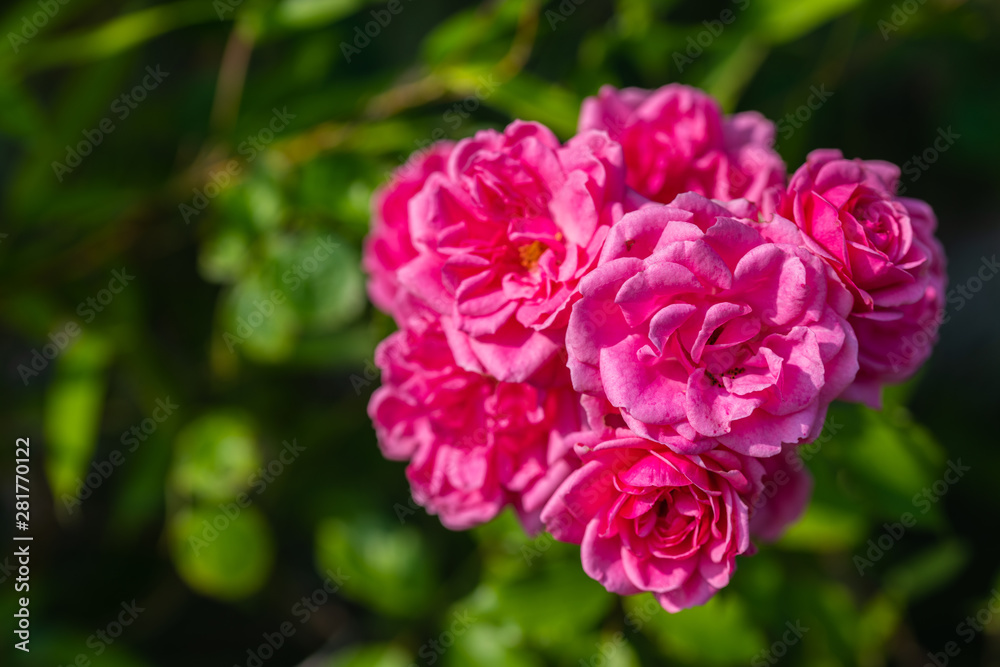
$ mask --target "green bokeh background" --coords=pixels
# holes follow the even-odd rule
[[[0,9],[0,424],[0,521],[0,664],[67,665],[82,657],[104,667],[258,665],[323,667],[661,665],[923,665],[955,641],[954,665],[1000,665],[1000,622],[970,633],[958,625],[984,608],[1000,578],[996,381],[1000,368],[1000,284],[974,281],[1000,246],[996,193],[1000,185],[1000,5],[991,0],[510,1],[476,5],[434,0],[366,3],[359,0],[184,0],[159,4],[139,0],[25,0]],[[840,147],[847,155],[908,163],[906,194],[931,201],[939,215],[952,285],[979,290],[952,298],[936,354],[916,380],[889,392],[883,412],[836,404],[822,442],[808,458],[817,486],[808,513],[783,540],[740,562],[734,582],[706,606],[669,616],[644,597],[620,600],[581,573],[577,548],[524,534],[510,514],[469,533],[453,533],[411,503],[402,467],[380,457],[364,407],[378,380],[371,353],[393,324],[367,303],[358,264],[371,193],[407,155],[435,138],[458,138],[520,118],[543,121],[565,140],[573,134],[580,102],[605,83],[657,87],[673,80],[702,86],[731,110],[757,109],[780,123],[779,150],[793,170],[814,147]],[[13,650],[14,571],[14,441],[31,438],[31,654]],[[859,573],[859,560],[908,511],[917,522]],[[971,469],[931,503],[914,497],[943,477],[950,459]],[[110,646],[96,638],[133,599],[143,610]],[[54,340],[68,343],[53,359],[32,358]],[[949,131],[959,137],[938,153],[934,139]],[[280,649],[258,650],[284,626]],[[833,96],[809,110],[814,89]],[[134,276],[122,290],[115,271]]]

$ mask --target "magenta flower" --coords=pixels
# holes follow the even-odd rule
[[[759,224],[733,216],[751,214],[753,206],[743,201],[725,207],[694,194],[680,196],[671,206],[652,206],[626,215],[610,232],[596,269],[579,284],[583,298],[574,305],[567,336],[568,363],[576,390],[606,397],[634,432],[685,453],[699,453],[715,447],[716,441],[742,454],[767,457],[778,453],[782,444],[808,441],[819,435],[829,403],[852,382],[858,369],[856,339],[844,318],[850,312],[851,298],[834,274],[820,259],[798,244],[800,235],[790,223]]]
[[[383,454],[390,459],[410,461],[407,472],[415,500],[453,530],[463,530],[493,519],[505,505],[513,505],[529,532],[540,528],[539,512],[554,490],[572,469],[576,461],[571,445],[561,437],[580,428],[581,412],[579,396],[568,388],[545,391],[524,383],[505,383],[458,367],[443,333],[437,324],[427,324],[423,327],[395,332],[377,347],[375,363],[383,371],[382,386],[374,392],[368,408]]]
[[[628,185],[649,199],[667,204],[680,194],[690,192],[721,200],[744,198],[759,204],[765,190],[771,187],[784,187],[786,167],[773,148],[775,130],[773,124],[757,112],[745,112],[724,118],[716,100],[700,90],[679,84],[670,84],[654,91],[632,88],[618,90],[610,86],[602,87],[597,97],[586,98],[582,106],[579,124],[580,131],[599,129],[605,131],[623,146]]]
[[[735,557],[750,550],[748,500],[757,494],[763,469],[759,461],[719,447],[687,457],[623,429],[613,432],[583,434],[576,440],[583,465],[570,475],[547,504],[541,516],[548,530],[559,540],[580,544],[584,571],[614,593],[628,595],[650,590],[667,611],[674,612],[704,603],[727,584],[736,567]]]
[[[579,279],[593,267],[610,225],[622,216],[625,188],[620,147],[601,132],[583,133],[562,146],[550,131],[538,124],[517,121],[500,133],[488,129],[456,144],[437,170],[413,180],[403,179],[391,186],[383,201],[407,200],[405,225],[401,221],[386,232],[406,237],[381,246],[402,249],[392,257],[408,258],[404,263],[370,261],[373,272],[392,272],[390,278],[373,278],[376,294],[384,283],[400,284],[414,297],[448,321],[445,328],[459,364],[470,371],[483,371],[502,381],[548,383],[550,363],[562,346],[570,307]]]
[[[811,496],[813,485],[812,477],[799,456],[797,447],[793,445],[785,445],[780,453],[774,456],[759,459],[765,473],[761,481],[761,490],[751,501],[750,531],[753,538],[763,541],[773,541],[778,539],[790,525],[799,519],[804,512]]]
[[[927,359],[936,337],[945,290],[944,253],[934,234],[936,219],[930,207],[922,201],[894,196],[901,171],[888,162],[844,159],[840,150],[816,150],[809,155],[806,163],[795,173],[777,211],[801,228],[807,246],[835,270],[855,299],[850,321],[858,336],[860,369],[855,383],[845,392],[845,397],[879,407],[881,385],[906,379]]]
[[[417,256],[409,231],[409,202],[425,184],[430,174],[443,171],[454,145],[449,142],[438,142],[424,152],[414,154],[407,163],[395,172],[389,183],[377,190],[372,199],[371,230],[365,240],[362,265],[369,276],[368,291],[370,299],[377,307],[393,316],[400,322],[406,322],[419,308],[405,290],[400,289],[396,271]]]

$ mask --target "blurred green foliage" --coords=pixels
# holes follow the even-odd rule
[[[381,459],[364,407],[378,380],[371,353],[393,324],[367,304],[359,261],[371,194],[409,154],[440,138],[456,139],[521,118],[544,122],[565,140],[573,134],[580,101],[606,83],[655,87],[676,80],[707,88],[729,110],[758,109],[778,122],[780,149],[793,170],[813,147],[841,147],[848,155],[905,162],[931,145],[939,129],[953,126],[962,139],[907,182],[908,193],[932,201],[941,219],[953,283],[975,275],[981,253],[997,247],[995,184],[1000,181],[999,7],[988,0],[656,0],[509,0],[470,5],[448,0],[185,0],[155,4],[142,0],[18,0],[0,14],[0,345],[5,351],[0,412],[6,440],[32,438],[32,655],[0,645],[3,664],[70,664],[80,655],[102,666],[300,664],[326,667],[658,665],[919,665],[950,641],[961,641],[954,665],[1000,665],[1000,634],[992,624],[965,645],[956,626],[983,607],[1000,575],[994,418],[998,298],[986,290],[944,327],[939,351],[922,377],[889,393],[883,412],[837,404],[819,442],[803,450],[817,481],[812,505],[784,539],[741,561],[732,585],[703,607],[668,616],[647,595],[621,600],[582,574],[578,548],[523,533],[510,513],[469,533],[452,533],[410,502],[402,465]],[[93,639],[134,598],[147,610],[110,645]],[[10,620],[16,598],[8,563],[0,563],[0,616]],[[933,490],[953,460],[972,469],[940,495]],[[916,523],[885,549],[886,532],[908,512]],[[818,110],[804,107],[815,85],[834,92]],[[116,270],[136,277],[116,293],[109,286]],[[0,457],[5,489],[13,474],[13,455]],[[2,516],[13,523],[13,506],[5,496]],[[284,626],[280,648],[265,643]]]

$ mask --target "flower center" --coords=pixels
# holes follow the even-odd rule
[[[727,377],[734,379],[744,373],[746,369],[743,367],[735,367],[721,373],[721,377]],[[713,387],[722,387],[723,383],[721,379],[715,375],[710,371],[706,369],[705,373]]]
[[[531,270],[536,268],[540,257],[546,248],[540,241],[535,241],[529,244],[519,247],[518,250],[521,265],[526,269]]]
[[[886,225],[881,217],[878,217],[866,220],[866,225],[871,232],[875,234],[882,234],[886,232],[887,225]]]

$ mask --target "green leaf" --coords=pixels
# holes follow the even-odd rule
[[[818,27],[831,19],[846,13],[860,4],[861,0],[811,0],[807,3],[796,0],[757,0],[752,10],[760,16],[760,22],[755,28],[755,33],[775,44],[794,40]]]
[[[336,21],[354,12],[365,4],[364,0],[282,0],[274,11],[274,22],[283,27],[298,29],[319,27]]]
[[[195,591],[221,599],[240,599],[250,596],[263,586],[271,569],[274,558],[274,545],[270,529],[263,515],[254,506],[242,507],[233,502],[224,505],[182,510],[172,519],[169,531],[173,560],[181,577]]]
[[[872,598],[865,607],[858,624],[858,635],[859,664],[876,664],[886,652],[886,647],[896,633],[901,619],[900,608],[884,594],[880,593]]]
[[[163,34],[185,26],[220,20],[211,3],[200,0],[181,0],[173,3],[157,5],[119,16],[94,29],[52,39],[33,41],[25,47],[26,55],[21,61],[23,67],[32,71],[56,65],[79,64],[110,57],[128,50]]]
[[[341,519],[327,519],[318,526],[316,533],[317,560],[321,569],[341,567],[348,576],[345,581],[343,591],[346,596],[364,603],[379,611],[395,616],[419,617],[425,613],[433,594],[436,580],[427,548],[420,533],[412,527],[390,525],[369,516],[349,522]]]
[[[966,547],[956,540],[947,540],[924,551],[907,561],[894,567],[885,575],[884,584],[886,591],[902,600],[908,600],[920,597],[937,590],[952,580],[967,564],[971,555]]]
[[[96,448],[106,385],[106,369],[112,357],[112,349],[109,341],[88,329],[66,348],[56,360],[56,376],[47,393],[44,410],[44,429],[48,452],[45,463],[49,483],[58,506],[63,507],[64,496],[73,496],[83,484],[87,468]]]
[[[544,664],[540,657],[524,648],[524,637],[519,627],[511,623],[499,626],[481,622],[474,625],[456,639],[454,646],[444,654],[444,667],[540,667]],[[426,657],[435,654],[431,652],[425,652]]]
[[[57,665],[69,667],[77,661],[77,656],[90,657],[83,652],[90,650],[84,648],[89,639],[92,646],[100,646],[103,650],[99,659],[101,667],[148,667],[152,664],[141,659],[122,641],[97,644],[97,637],[92,632],[94,628],[84,631],[80,626],[70,629],[54,623],[52,628],[47,628],[38,635],[33,634],[29,645],[31,658],[22,661],[15,658],[4,657],[4,663],[14,666]],[[94,620],[100,619],[103,631],[104,625],[114,620],[122,611],[121,607],[106,600],[99,600],[90,605],[89,610]],[[92,665],[96,665],[98,660],[86,660]]]
[[[546,125],[562,138],[567,139],[575,134],[579,108],[582,101],[581,97],[561,87],[544,81],[526,73],[522,73],[514,78],[499,85],[493,93],[485,99],[485,104],[503,111],[513,118],[538,121]]]
[[[747,35],[725,57],[718,65],[714,67],[701,83],[701,87],[717,98],[723,109],[732,110],[744,90],[763,63],[768,54],[768,49],[752,35]]]
[[[339,237],[309,232],[301,235],[277,234],[265,237],[262,242],[265,257],[258,263],[245,267],[245,274],[224,297],[216,337],[222,340],[228,353],[239,351],[254,360],[266,363],[276,363],[288,360],[296,350],[302,334],[329,335],[353,321],[364,309],[367,302],[357,254],[346,247]]]
[[[615,598],[598,583],[587,576],[578,563],[563,563],[552,559],[538,564],[530,576],[519,581],[495,585],[496,608],[495,615],[498,619],[507,619],[518,624],[526,635],[542,645],[556,644],[575,633],[594,628],[613,606]]]
[[[623,631],[618,631],[613,633],[606,632],[597,637],[596,641],[588,642],[594,653],[585,657],[585,664],[598,664],[598,655],[606,658],[605,667],[641,667],[639,657]]]
[[[208,239],[202,244],[199,256],[199,269],[202,276],[209,281],[219,283],[233,283],[244,274],[250,262],[249,247],[247,235],[241,230],[226,228],[216,235]]]
[[[560,542],[547,533],[531,536],[527,535],[515,512],[508,508],[493,520],[474,529],[474,534],[480,545],[484,581],[496,586],[516,585],[553,568],[580,571],[580,551],[578,546]]]
[[[236,192],[242,195],[249,219],[256,229],[263,231],[277,229],[286,214],[282,192],[274,181],[256,173],[253,177],[243,182]]]
[[[111,108],[117,98],[142,81],[145,74],[141,69],[136,80],[130,80],[128,76],[137,77],[127,58],[104,60],[82,69],[78,75],[68,80],[58,92],[59,98],[54,106],[57,110],[52,119],[54,139],[58,153],[50,157],[63,161],[65,157],[65,144],[75,145],[85,138],[84,131],[97,131],[102,120],[108,119],[116,129],[123,121]],[[100,151],[105,140],[111,141],[110,134],[103,137],[93,150]]]
[[[620,34],[636,41],[641,41],[657,23],[655,15],[656,10],[648,0],[617,0],[616,5],[616,27]]]
[[[376,343],[386,336],[373,333],[373,327],[362,323],[345,330],[330,334],[321,334],[302,338],[295,347],[293,355],[286,360],[286,364],[309,369],[354,367],[371,363]],[[356,394],[369,393],[378,387],[377,377],[354,375],[351,379],[351,384]]]
[[[456,13],[440,24],[425,38],[421,48],[423,62],[433,66],[446,62],[499,59],[507,52],[526,0],[518,0],[496,4],[494,9],[486,5]]]
[[[360,237],[368,231],[370,201],[374,187],[385,175],[375,168],[371,160],[363,159],[353,155],[338,155],[334,158],[315,160],[303,165],[298,179],[297,206],[304,214],[313,214],[344,223],[347,231]],[[414,148],[412,142],[407,148]]]
[[[845,483],[857,494],[871,505],[877,518],[898,520],[901,515],[908,512],[916,515],[921,523],[928,527],[940,526],[940,506],[936,503],[924,505],[917,497],[947,470],[944,453],[927,430],[913,422],[905,408],[887,408],[883,413],[854,405],[850,410],[839,409],[837,415],[846,427],[834,437],[839,447],[836,456],[846,473]]]
[[[305,326],[328,332],[337,330],[354,320],[364,309],[367,302],[364,290],[364,279],[359,268],[360,260],[357,253],[339,237],[331,234],[312,233],[296,237],[279,237],[267,246],[271,260],[263,273],[271,288],[283,291]]]
[[[0,108],[4,108],[4,113],[0,115],[0,132],[22,139],[27,140],[36,145],[40,145],[47,141],[46,132],[46,115],[31,96],[26,93],[17,83],[9,78],[4,72],[0,71]]]
[[[411,656],[398,647],[391,645],[378,645],[347,649],[337,653],[325,663],[326,667],[408,667],[411,663]]]
[[[859,625],[861,614],[850,591],[845,586],[832,582],[828,576],[821,578],[801,577],[799,584],[790,595],[793,599],[784,610],[789,614],[788,621],[794,626],[798,622],[808,629],[801,642],[801,650],[804,655],[804,664],[854,664],[860,639]],[[787,625],[771,629],[772,636],[776,642],[782,636]]]
[[[110,529],[125,542],[140,540],[142,527],[149,522],[159,519],[162,514],[165,481],[169,472],[171,451],[168,430],[171,426],[161,424],[157,431],[147,438],[134,453],[122,448],[129,470],[121,479],[116,493],[110,525]]]
[[[288,302],[285,292],[261,275],[251,275],[234,286],[225,299],[224,320],[220,334],[233,354],[238,350],[250,358],[264,362],[276,362],[286,359],[292,352],[301,327],[296,309]]]
[[[864,516],[813,500],[808,506],[802,518],[791,526],[777,544],[784,549],[822,552],[845,551],[862,542],[868,527]]]
[[[633,612],[636,618],[649,618],[648,622],[642,623],[641,629],[670,656],[700,665],[726,665],[746,662],[767,644],[761,631],[754,623],[752,614],[740,597],[731,591],[724,591],[708,601],[705,605],[684,610],[673,615],[661,609],[650,614],[647,610],[656,609],[659,605],[650,593],[625,599],[625,609]]]
[[[196,419],[185,427],[176,438],[173,464],[169,480],[172,489],[184,498],[198,498],[216,501],[232,499],[247,488],[251,477],[261,464],[254,427],[246,416],[238,412],[212,412]]]

